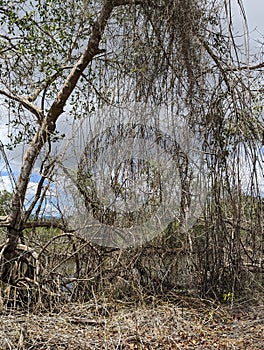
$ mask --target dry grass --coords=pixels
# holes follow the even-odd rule
[[[243,310],[240,305],[238,309],[217,305],[212,302],[186,297],[179,298],[175,297],[167,301],[154,299],[150,301],[136,304],[119,302],[111,303],[97,301],[83,304],[68,304],[55,312],[41,312],[36,310],[29,312],[14,310],[2,310],[0,321],[0,349],[73,349],[157,349],[249,349],[254,350],[263,349],[264,329],[264,306],[253,307]]]

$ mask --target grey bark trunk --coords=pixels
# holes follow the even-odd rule
[[[99,48],[102,36],[108,21],[115,6],[125,5],[131,3],[131,0],[125,1],[120,1],[106,0],[103,6],[97,21],[93,25],[92,31],[86,48],[78,61],[72,69],[65,81],[61,89],[58,93],[47,115],[44,119],[27,150],[24,157],[20,173],[12,200],[10,213],[8,218],[7,235],[7,243],[3,255],[4,260],[8,266],[12,260],[16,256],[15,252],[25,221],[23,217],[23,206],[30,177],[33,168],[42,148],[49,140],[56,127],[56,122],[59,116],[63,113],[63,109],[69,97],[75,88],[84,70],[97,54],[103,52]]]

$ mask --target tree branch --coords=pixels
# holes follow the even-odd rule
[[[0,216],[0,227],[8,227],[10,223],[9,220],[8,216]]]
[[[59,229],[64,232],[71,233],[75,231],[76,230],[70,229],[64,224],[61,221],[57,220],[33,220],[35,221],[30,221],[23,224],[22,229],[33,228],[41,227],[44,228],[55,228]]]
[[[115,0],[113,1],[114,7],[125,5],[139,5],[143,4],[143,1],[141,0]]]
[[[31,102],[29,98],[25,96],[17,96],[7,92],[3,90],[0,90],[0,94],[1,94],[7,97],[12,100],[20,103],[29,111],[36,116],[39,121],[43,119],[43,113],[35,104],[31,103]]]
[[[102,52],[102,51],[99,47],[105,28],[115,6],[131,4],[138,4],[142,2],[129,0],[124,1],[116,0],[105,0],[98,18],[94,23],[92,27],[90,37],[86,48],[76,64],[75,64],[57,95],[47,114],[47,117],[43,119],[41,124],[25,154],[14,194],[12,199],[10,215],[9,214],[10,226],[10,234],[8,235],[11,249],[16,246],[16,234],[12,233],[12,229],[15,232],[19,231],[25,224],[21,215],[21,209],[24,202],[26,191],[32,170],[36,160],[43,146],[50,138],[50,136],[55,130],[58,117],[63,113],[63,109],[68,99],[77,85],[78,81],[86,68],[96,55]],[[17,100],[22,103],[28,109],[33,111],[39,116],[38,110],[29,102],[28,98],[14,97]]]
[[[39,83],[39,87],[36,88],[31,95],[26,96],[27,101],[31,102],[35,101],[39,94],[51,84],[59,77],[60,77],[62,72],[67,69],[71,69],[73,67],[69,66],[64,66],[59,69],[49,78]]]
[[[21,208],[23,204],[30,175],[40,151],[45,143],[49,140],[50,136],[55,131],[55,124],[58,118],[61,114],[68,99],[75,87],[81,75],[87,66],[100,51],[99,46],[102,36],[108,20],[110,17],[114,7],[112,0],[106,0],[103,6],[97,21],[93,25],[88,45],[78,61],[72,69],[65,81],[55,100],[51,106],[46,118],[42,122],[29,147],[25,153],[15,192],[12,199],[11,209],[9,218],[11,225],[18,231],[23,225],[21,218]],[[14,99],[24,103],[25,107],[30,108],[31,104],[28,100],[15,97],[13,97]],[[10,234],[10,244],[15,238],[14,234]],[[12,96],[7,96],[11,98]]]
[[[199,36],[199,40],[207,52],[213,60],[220,71],[223,75],[223,78],[227,87],[229,91],[231,91],[231,87],[226,73],[226,70],[222,65],[221,61],[209,46],[207,42],[201,38]]]
[[[250,66],[245,66],[233,68],[226,69],[229,71],[234,71],[249,70],[257,70],[263,68],[264,68],[264,62],[262,62],[256,65]]]
[[[108,20],[109,19],[115,5],[113,0],[106,0],[97,21],[93,25],[91,35],[86,48],[82,55],[69,74],[51,107],[48,113],[47,119],[49,124],[51,122],[55,123],[60,114],[63,112],[63,109],[68,99],[75,87],[84,70],[93,59],[96,55],[102,52],[99,48],[99,45]]]

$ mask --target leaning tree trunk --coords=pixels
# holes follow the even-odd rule
[[[37,118],[40,125],[27,150],[24,157],[21,169],[16,185],[11,204],[10,213],[6,221],[7,232],[7,242],[1,250],[2,266],[2,280],[12,283],[15,283],[12,273],[13,269],[12,266],[16,263],[17,257],[17,249],[28,215],[24,215],[23,206],[29,181],[33,168],[38,157],[45,144],[50,142],[50,137],[54,132],[56,128],[56,123],[59,116],[63,113],[63,109],[68,99],[74,90],[79,79],[88,65],[93,59],[97,55],[103,51],[99,47],[105,28],[113,10],[115,7],[132,3],[132,0],[106,0],[102,8],[97,21],[94,22],[88,43],[82,55],[72,69],[65,81],[61,89],[58,93],[46,116],[43,113],[32,101],[32,96],[38,97],[39,89],[29,97],[8,96],[12,99],[21,103],[25,108],[33,113]],[[140,4],[140,1],[135,2]]]

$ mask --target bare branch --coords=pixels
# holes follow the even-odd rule
[[[44,228],[55,228],[59,229],[64,232],[71,233],[75,231],[76,230],[70,229],[63,224],[60,220],[35,220],[31,222],[31,221],[28,222],[23,225],[22,229],[31,228],[41,227]]]
[[[261,70],[261,68],[264,68],[264,62],[262,62],[256,65],[250,66],[244,66],[233,68],[226,69],[229,71],[234,71],[249,70]]]
[[[231,87],[230,86],[229,81],[226,74],[226,69],[222,66],[222,62],[221,61],[209,46],[207,42],[201,38],[199,38],[199,40],[204,47],[207,52],[213,60],[218,68],[222,74],[227,87],[229,91],[231,91]]]
[[[8,227],[10,223],[8,218],[10,217],[7,216],[0,216],[0,227]]]
[[[115,0],[113,1],[114,7],[125,5],[138,5],[143,4],[143,1],[141,0]]]
[[[37,216],[38,211],[40,211],[41,206],[44,200],[45,195],[49,187],[49,184],[43,188],[44,182],[47,178],[49,173],[51,172],[55,165],[56,159],[53,159],[47,167],[45,168],[41,178],[39,181],[34,199],[31,204],[27,210],[24,214],[24,221],[27,221],[33,210],[38,201],[40,200],[39,207],[39,209],[37,209],[36,214]],[[42,196],[41,194],[42,192]]]

